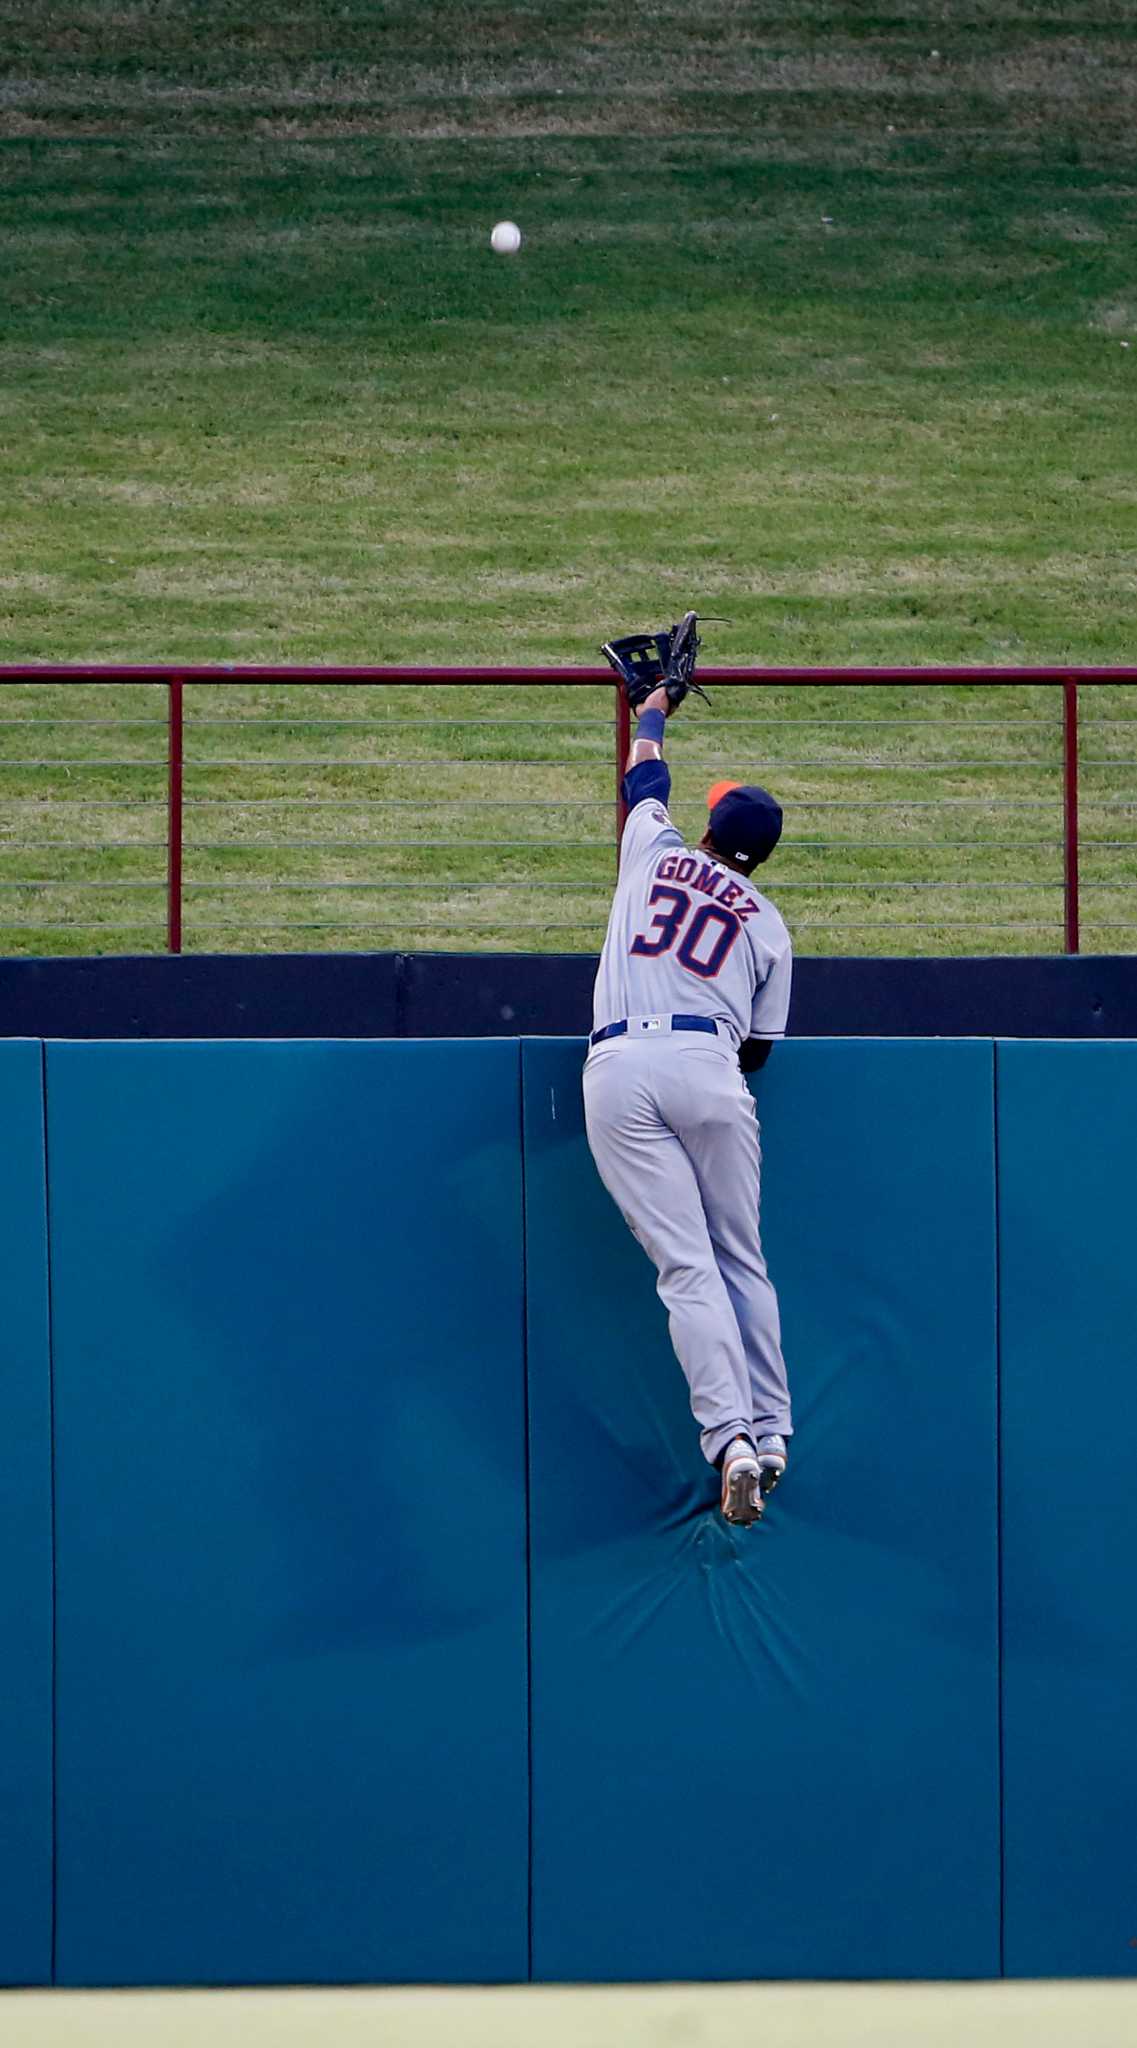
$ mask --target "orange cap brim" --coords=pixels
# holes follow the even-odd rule
[[[707,805],[709,811],[713,809],[724,795],[741,786],[737,781],[723,780],[713,784],[707,792]]]

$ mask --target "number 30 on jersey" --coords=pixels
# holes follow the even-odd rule
[[[650,890],[649,906],[661,905],[646,932],[635,936],[630,947],[631,954],[658,958],[675,948],[676,958],[688,971],[703,979],[713,979],[719,974],[743,927],[734,913],[712,902],[703,902],[691,918],[692,900],[686,889],[658,882]]]

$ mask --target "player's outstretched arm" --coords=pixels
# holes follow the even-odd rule
[[[666,806],[669,800],[671,785],[670,772],[663,758],[664,725],[671,707],[663,686],[650,693],[637,710],[637,728],[629,750],[622,787],[624,799],[629,812],[649,800]]]
[[[664,720],[670,715],[672,707],[665,688],[661,685],[647,697],[637,711],[637,728],[633,736],[625,766],[626,772],[644,761],[663,759],[662,739],[663,729],[656,714],[661,714]]]

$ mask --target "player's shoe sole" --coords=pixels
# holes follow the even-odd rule
[[[761,1512],[766,1500],[778,1484],[786,1469],[787,1460],[785,1440],[780,1436],[770,1435],[760,1439],[757,1448],[757,1460],[759,1467],[758,1492]]]
[[[748,1444],[744,1450],[729,1449],[723,1463],[722,1476],[721,1510],[727,1522],[736,1526],[749,1526],[761,1519],[764,1504],[760,1491],[760,1468],[756,1456]]]

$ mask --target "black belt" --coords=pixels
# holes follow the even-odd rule
[[[671,1016],[668,1020],[672,1031],[681,1030],[706,1032],[717,1036],[717,1024],[711,1019],[700,1016],[680,1014]],[[594,1046],[605,1040],[627,1034],[628,1030],[628,1019],[622,1019],[591,1033],[590,1044]]]

